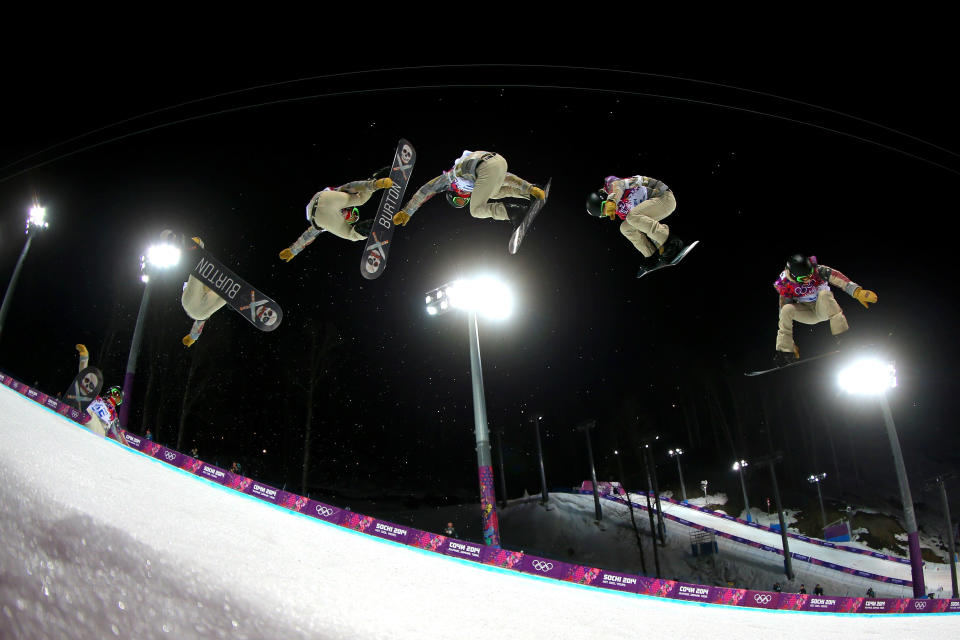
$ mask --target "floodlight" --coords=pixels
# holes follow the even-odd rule
[[[841,388],[850,393],[864,395],[878,395],[883,393],[888,389],[897,386],[895,366],[892,362],[886,362],[873,358],[865,358],[855,362],[840,372],[838,376],[838,382]]]
[[[167,268],[176,265],[179,261],[181,252],[179,248],[169,244],[157,244],[149,247],[146,258],[148,263],[152,266],[160,268]]]
[[[27,224],[28,231],[31,226],[35,228],[42,229],[47,228],[48,224],[45,220],[45,208],[39,205],[35,205],[30,208]]]

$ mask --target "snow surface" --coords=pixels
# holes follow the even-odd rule
[[[93,434],[7,388],[0,388],[0,619],[0,638],[421,638],[426,635],[462,638],[540,638],[611,637],[642,633],[654,620],[658,636],[752,638],[789,629],[791,638],[912,637],[960,632],[960,615],[867,616],[766,611],[698,604],[623,594],[528,576],[414,549],[324,523],[215,485]]]

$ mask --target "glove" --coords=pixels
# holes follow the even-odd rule
[[[545,197],[545,193],[543,189],[534,186],[531,189],[530,195],[536,199],[543,200]]]
[[[616,203],[608,200],[604,202],[603,207],[603,214],[612,220],[616,217]]]
[[[374,184],[375,189],[381,189],[390,188],[393,186],[393,182],[391,178],[387,177],[388,178],[383,178],[376,180],[375,185]]]
[[[293,259],[296,254],[293,253],[290,248],[287,248],[281,251],[279,255],[281,259],[287,262]]]
[[[76,349],[78,352],[79,356],[83,357],[87,357],[89,354],[87,348],[82,344],[78,344],[76,345]]]
[[[406,211],[402,210],[393,216],[393,220],[394,224],[401,226],[405,226],[410,221],[411,217]]]
[[[185,336],[184,336],[182,340],[183,345],[187,347],[190,347],[195,341],[189,334]]]
[[[197,237],[192,238],[201,248],[205,248],[204,243],[201,238]]]
[[[855,299],[862,304],[865,308],[869,308],[869,303],[875,303],[878,301],[878,297],[876,293],[872,291],[864,289],[862,287],[858,287],[852,294]]]

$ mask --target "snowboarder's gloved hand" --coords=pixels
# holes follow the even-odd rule
[[[78,344],[76,345],[76,349],[78,352],[79,356],[83,357],[87,357],[89,354],[87,348],[82,344]]]
[[[282,250],[279,255],[282,260],[289,262],[296,254],[289,248]]]
[[[616,203],[609,200],[604,202],[603,207],[603,215],[607,216],[609,219],[613,220],[616,215]]]
[[[394,224],[401,226],[405,226],[410,221],[411,217],[406,211],[402,210],[393,216],[393,220]]]
[[[381,189],[390,188],[393,186],[393,182],[391,178],[387,177],[388,178],[383,178],[376,180],[375,185],[375,189]]]
[[[878,301],[878,297],[876,293],[872,291],[864,289],[862,287],[858,287],[853,293],[853,297],[859,301],[865,308],[869,308],[869,303],[875,303]]]
[[[535,186],[531,188],[530,195],[536,199],[542,200],[545,198],[545,194],[544,190]]]
[[[189,334],[185,336],[184,336],[182,340],[182,342],[186,347],[190,347],[195,341]]]

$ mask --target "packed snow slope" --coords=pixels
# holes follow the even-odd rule
[[[592,495],[552,493],[547,508],[540,504],[540,496],[514,501],[500,513],[502,541],[505,546],[548,557],[625,572],[654,575],[655,563],[651,541],[649,519],[646,510],[634,509],[643,548],[646,572],[643,567],[628,509],[625,505],[606,499],[602,500],[602,520],[597,523]],[[666,546],[658,547],[661,577],[706,585],[770,590],[775,582],[780,582],[785,591],[797,592],[802,584],[812,593],[815,584],[821,584],[828,596],[864,596],[868,588],[873,588],[878,597],[912,597],[912,588],[884,582],[793,559],[794,580],[786,580],[782,556],[720,537],[716,538],[719,548],[718,555],[693,557],[690,546],[690,535],[695,529],[665,518]],[[791,553],[807,555],[857,570],[910,580],[910,565],[790,539]],[[664,512],[782,550],[781,535],[663,501]],[[926,592],[933,592],[939,597],[950,597],[949,565],[928,563],[925,568]],[[630,494],[633,504],[646,504],[642,494]]]
[[[97,436],[7,388],[0,388],[0,585],[0,637],[5,638],[465,638],[534,638],[617,637],[636,633],[654,623],[660,637],[758,638],[791,629],[791,638],[952,637],[960,630],[960,616],[948,614],[908,616],[831,615],[712,606],[630,595],[537,578],[417,550],[314,520],[213,484]]]

